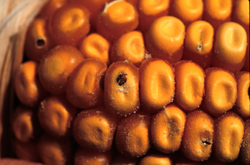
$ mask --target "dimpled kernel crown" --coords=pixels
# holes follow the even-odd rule
[[[11,121],[15,145],[14,149],[18,158],[49,164],[85,164],[89,165],[98,164],[175,164],[197,163],[204,164],[223,163],[250,164],[250,146],[249,139],[250,135],[249,74],[249,1],[245,0],[163,0],[159,1],[148,0],[51,0],[45,7],[29,27],[26,38],[25,51],[26,55],[14,79],[16,95],[19,101]],[[34,151],[35,145],[39,147]]]

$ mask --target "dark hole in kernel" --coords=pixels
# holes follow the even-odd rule
[[[126,75],[128,74],[120,73],[117,78],[116,81],[120,87],[121,86],[123,85],[127,82],[127,78]]]
[[[200,138],[204,146],[209,145],[211,145],[210,134],[210,132],[206,130],[204,132],[203,130],[200,134]]]
[[[37,47],[43,47],[45,44],[45,40],[43,39],[37,39],[36,43],[37,45]]]
[[[203,141],[202,141],[204,145],[210,145],[211,143],[208,138],[207,140]]]

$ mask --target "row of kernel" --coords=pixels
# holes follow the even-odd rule
[[[67,46],[60,46],[52,50],[38,66],[36,62],[32,61],[28,61],[21,65],[16,75],[15,82],[15,88],[17,96],[22,104],[33,107],[38,105],[46,96],[48,92],[56,95],[65,93],[69,102],[76,107],[85,109],[94,107],[105,104],[111,113],[118,114],[122,116],[134,113],[141,107],[145,112],[154,113],[168,104],[174,101],[185,111],[189,112],[202,106],[208,112],[214,116],[218,116],[234,107],[235,111],[244,118],[250,117],[249,106],[249,72],[242,71],[235,75],[228,71],[220,68],[214,67],[209,68],[204,71],[200,66],[193,62],[184,60],[177,63],[173,67],[169,62],[159,59],[153,58],[145,60],[142,64],[139,69],[131,63],[127,62],[114,62],[107,68],[105,64],[97,59],[85,59],[84,61],[82,56],[75,48]],[[66,51],[72,51],[76,51],[73,55]],[[40,82],[37,76],[39,76]]]
[[[73,139],[69,135],[62,137],[52,135],[45,129],[46,134],[38,135],[37,123],[35,121],[35,113],[32,109],[23,107],[18,107],[13,120],[12,130],[16,138],[15,143],[15,151],[18,157],[32,161],[41,161],[47,164],[60,163],[64,164],[71,162],[75,156],[75,163],[85,162],[89,160],[96,161],[93,157],[100,155],[105,158],[105,162],[110,162],[112,153],[112,144],[114,141],[115,147],[119,152],[128,161],[130,160],[135,161],[144,156],[149,156],[149,152],[153,145],[158,151],[167,154],[173,153],[179,150],[188,158],[194,161],[206,161],[211,157],[212,161],[229,162],[235,161],[240,154],[242,161],[247,164],[250,162],[249,151],[250,120],[243,121],[239,116],[232,112],[228,112],[214,119],[208,114],[200,109],[192,112],[186,115],[180,108],[173,104],[166,107],[154,115],[140,114],[138,113],[122,119],[118,122],[114,117],[107,113],[103,107],[83,111],[78,114],[73,121],[63,121],[68,124],[68,129],[72,128],[73,134],[76,141],[79,145],[74,156]],[[119,158],[115,161],[123,160]]]
[[[205,68],[211,65],[225,68],[233,72],[239,71],[245,63],[244,69],[248,71],[249,67],[248,58],[249,60],[249,45],[247,48],[247,41],[249,30],[249,23],[244,24],[238,20],[233,18],[238,24],[230,22],[226,23],[223,21],[218,25],[219,29],[214,27],[213,22],[209,22],[193,20],[192,25],[188,26],[191,22],[185,27],[185,21],[180,18],[176,17],[160,15],[153,19],[148,26],[145,32],[145,40],[146,48],[152,56],[162,58],[174,63],[182,58],[192,60]],[[56,45],[61,44],[65,44],[77,46],[83,53],[87,57],[97,57],[98,52],[105,57],[98,57],[109,62],[108,57],[109,42],[113,43],[117,39],[116,44],[112,45],[111,61],[118,60],[130,59],[129,54],[121,58],[120,56],[126,54],[127,50],[125,46],[120,46],[127,40],[126,37],[120,38],[122,35],[130,31],[136,30],[137,25],[134,21],[136,11],[131,4],[124,1],[113,1],[106,4],[104,10],[97,19],[97,24],[101,24],[99,30],[97,30],[99,37],[91,35],[84,39],[90,30],[89,25],[89,12],[87,8],[79,4],[70,3],[55,11],[48,21],[38,17],[31,26],[27,35],[26,50],[27,56],[33,60],[39,60],[43,54]],[[235,2],[240,6],[247,6],[244,0]],[[144,58],[140,57],[130,60],[138,63]],[[214,4],[219,3],[214,6],[221,7],[219,1],[212,1],[208,3]],[[224,3],[226,9],[231,6],[226,3],[232,3],[230,0]],[[214,33],[218,31],[215,36],[215,43],[213,44]],[[179,2],[175,1],[172,4],[178,6]],[[236,4],[235,9],[248,13],[244,10],[238,9]],[[100,39],[100,41],[93,42],[93,39]],[[86,44],[91,40],[93,44]],[[98,43],[99,49],[94,44]],[[125,49],[123,54],[120,49]],[[243,17],[249,15],[243,13]],[[127,13],[133,14],[129,17]],[[93,48],[97,52],[93,53]],[[104,52],[107,54],[101,54],[100,52]],[[214,52],[212,50],[214,44]],[[118,48],[118,51],[113,50]],[[190,4],[191,6],[196,5]],[[144,44],[139,45],[144,46]]]

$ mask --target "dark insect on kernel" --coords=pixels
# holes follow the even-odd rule
[[[127,77],[125,76],[128,75],[124,73],[120,73],[117,78],[116,80],[119,86],[120,86],[124,85],[127,81]]]
[[[202,141],[204,145],[210,145],[211,143],[208,139],[204,141]]]

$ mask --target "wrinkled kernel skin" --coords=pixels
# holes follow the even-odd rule
[[[104,152],[89,151],[88,149],[83,148],[79,147],[76,151],[74,158],[74,165],[109,165],[111,160],[111,153],[110,151]]]
[[[111,48],[110,57],[112,63],[118,61],[124,61],[126,60],[132,63],[138,67],[139,67],[142,61],[144,60],[145,56],[145,49],[143,35],[141,32],[137,31],[132,31],[124,34],[114,42]]]
[[[116,123],[116,119],[115,119],[102,108],[104,107],[99,107],[94,109],[88,110],[84,110],[77,115],[74,121],[73,128],[73,134],[74,138],[79,145],[84,148],[88,150],[90,149],[91,150],[99,152],[105,152],[111,149],[114,135],[116,128],[117,124]]]
[[[184,155],[190,159],[196,161],[203,161],[208,159],[209,158],[212,151],[212,147],[214,136],[213,138],[214,128],[214,121],[212,117],[206,113],[201,110],[196,110],[194,111],[193,111],[187,115],[185,128],[181,146],[181,149]]]
[[[126,156],[133,157],[140,157],[146,154],[150,147],[149,135],[150,117],[151,116],[147,115],[134,114],[130,116],[126,118],[125,118],[118,123],[117,129],[115,137],[115,143],[116,147],[121,154]]]
[[[140,97],[142,108],[145,111],[151,113],[155,113],[165,106],[172,102],[174,97],[175,91],[175,85],[174,70],[171,64],[166,61],[160,59],[154,58],[146,60],[141,64],[139,71],[140,73]]]
[[[232,108],[236,101],[237,95],[237,85],[236,80],[233,74],[232,73],[221,68],[213,67],[211,67],[205,70],[205,94],[203,98],[202,108],[212,115],[217,117],[224,113]]]
[[[34,107],[38,105],[41,100],[46,96],[46,90],[45,92],[41,85],[41,84],[38,79],[37,75],[38,63],[37,63],[34,61],[29,61],[22,63],[17,71],[16,75],[15,76],[14,85],[16,94],[20,102],[25,105],[30,107]]]
[[[108,111],[114,114],[123,116],[126,115],[130,115],[131,113],[135,113],[139,108],[140,103],[139,98],[139,73],[138,68],[135,67],[132,63],[124,62],[116,62],[112,64],[111,64],[107,70],[105,74],[104,85],[104,102],[106,107]],[[120,77],[122,81],[126,79],[126,82],[119,85],[118,81]]]
[[[49,134],[55,137],[62,137],[71,135],[72,126],[73,118],[75,117],[76,113],[76,108],[71,105],[66,99],[66,98],[59,96],[50,96],[43,100],[40,104],[38,114],[38,118],[40,122],[41,126],[47,134]]]
[[[161,111],[157,113],[151,117],[151,139],[154,146],[160,151],[166,153],[172,153],[176,151],[180,148],[181,143],[185,125],[186,117],[185,113],[179,108],[177,106],[173,105],[169,105]]]
[[[69,101],[75,106],[79,108],[89,108],[97,106],[102,104],[103,102],[103,90],[101,86],[101,82],[104,76],[104,72],[105,72],[107,68],[106,64],[97,59],[86,59],[76,67],[72,73],[70,75],[67,81],[66,88],[66,94]]]
[[[26,107],[19,105],[15,110],[15,111],[12,115],[11,124],[12,130],[14,135],[17,140],[23,143],[26,143],[36,138],[40,133],[40,129],[39,125],[37,121],[36,114],[33,108]]]
[[[202,101],[205,90],[204,91],[205,74],[204,70],[198,65],[196,63],[189,61],[184,61],[184,60],[176,63],[174,67],[175,73],[175,77],[176,85],[175,83],[176,88],[175,93],[175,97],[174,102],[175,102],[185,111],[189,112],[198,108],[199,108],[200,105]]]
[[[250,164],[250,119],[249,119],[245,121],[244,128],[244,133],[241,149],[241,160],[246,164]]]
[[[84,60],[84,58],[80,51],[79,51],[74,47],[66,45],[61,45],[52,49],[44,55],[38,67],[38,73],[39,79],[44,89],[53,94],[62,94],[65,92],[66,84],[68,78],[70,74],[77,66],[80,63]]]
[[[44,163],[47,165],[61,165],[72,164],[71,160],[73,155],[73,148],[71,139],[67,138],[60,138],[60,139],[49,136],[45,134],[38,140],[37,148],[39,155],[43,163]]]
[[[236,114],[232,112],[227,112],[215,120],[214,142],[213,147],[213,153],[214,155],[219,161],[224,162],[231,162],[238,158],[242,141],[244,132],[244,124],[241,118]]]
[[[55,11],[55,13],[50,17],[49,22],[49,28],[50,34],[54,42],[58,45],[63,45],[63,44],[75,46],[80,44],[78,43],[88,34],[90,30],[89,15],[89,11],[82,5],[78,3],[72,3],[67,5],[66,5]]]
[[[85,58],[95,58],[100,60],[108,65],[110,63],[109,54],[110,44],[108,40],[107,40],[103,37],[97,33],[91,33],[91,34],[87,36],[82,40],[80,44],[79,49],[82,53]]]

